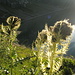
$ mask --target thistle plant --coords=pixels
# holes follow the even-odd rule
[[[17,54],[15,50],[16,48],[17,47],[12,44],[15,42],[17,35],[17,30],[20,26],[21,22],[21,19],[17,17],[11,16],[9,17],[8,17],[6,21],[8,25],[4,25],[2,23],[0,26],[0,55],[1,55],[0,59],[1,63],[0,61],[0,67],[4,67],[5,68],[10,66],[10,74],[12,75],[12,71],[13,63],[17,57]],[[9,65],[8,66],[8,64],[9,64]]]
[[[61,20],[63,21],[58,21],[53,25],[55,26],[52,26],[48,27],[46,23],[45,28],[46,29],[44,29],[40,32],[38,32],[38,36],[33,45],[34,46],[31,48],[35,50],[35,48],[37,52],[35,53],[37,58],[37,66],[35,75],[54,75],[59,74],[59,69],[62,65],[62,63],[63,55],[67,53],[66,52],[68,49],[70,42],[71,38],[72,28],[71,23],[68,22],[68,20]]]
[[[4,26],[3,24],[1,25],[0,26],[0,35],[2,36],[4,36],[0,39],[4,39],[3,38],[4,37],[5,37],[4,40],[6,38],[8,38],[8,41],[13,43],[17,35],[17,33],[16,33],[18,28],[19,28],[21,23],[21,19],[17,17],[11,16],[9,17],[8,17],[6,21],[8,25]]]

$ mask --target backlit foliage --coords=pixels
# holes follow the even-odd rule
[[[54,26],[47,27],[49,26],[45,25],[45,29],[43,29],[40,33],[39,31],[38,36],[36,40],[33,44],[33,49],[35,50],[36,48],[37,54],[36,52],[37,60],[37,66],[38,64],[37,71],[39,71],[35,73],[39,74],[40,71],[42,73],[40,74],[47,75],[52,75],[57,73],[62,64],[63,55],[67,53],[65,52],[69,49],[68,48],[70,41],[71,37],[68,36],[70,36],[72,32],[72,28],[71,23],[68,22],[68,20],[62,20],[64,21],[60,21],[56,22]]]
[[[68,20],[58,21],[53,25],[55,26],[52,26],[48,27],[46,23],[45,28],[46,29],[44,29],[40,32],[38,32],[38,35],[35,41],[32,45],[32,49],[30,48],[28,48],[24,46],[19,45],[16,41],[17,33],[18,28],[19,28],[21,23],[21,19],[17,17],[11,16],[9,17],[8,17],[6,21],[7,23],[7,25],[5,25],[1,24],[0,27],[0,75],[63,75],[63,73],[65,73],[64,75],[68,72],[71,74],[72,70],[67,68],[66,64],[64,64],[68,62],[64,60],[63,59],[63,55],[67,53],[66,52],[68,49],[69,44],[70,44],[72,29],[71,23],[68,22]],[[71,62],[72,63],[68,66],[72,65],[73,68],[75,66],[74,62],[73,63]],[[65,67],[66,65],[66,69]],[[62,67],[64,68],[61,68]]]

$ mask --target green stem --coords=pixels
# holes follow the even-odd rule
[[[12,75],[12,73],[13,61],[11,59],[11,75]]]
[[[56,44],[53,44],[53,50],[50,61],[51,61],[50,66],[50,68],[49,75],[52,75],[53,71],[53,62],[55,54],[56,48]]]

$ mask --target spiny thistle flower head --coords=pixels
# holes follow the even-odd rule
[[[7,18],[6,22],[10,25],[11,29],[18,29],[19,28],[21,23],[21,19],[17,17],[11,16]]]
[[[59,39],[61,39],[66,40],[67,36],[70,36],[72,32],[72,28],[71,23],[68,22],[68,20],[64,20],[62,21],[57,21],[55,24],[53,29],[52,30],[53,34],[54,34],[52,38],[53,40],[54,43],[59,35]]]
[[[46,42],[47,38],[47,34],[46,30],[41,30],[43,31],[38,34],[38,38],[42,43]]]

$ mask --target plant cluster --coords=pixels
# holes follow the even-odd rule
[[[17,36],[17,29],[20,27],[21,19],[17,17],[11,16],[9,17],[8,17],[6,21],[8,25],[4,26],[2,23],[0,26],[0,74],[3,73],[3,75],[6,73],[7,74],[10,72],[7,70],[6,69],[10,69],[12,75],[12,71],[13,63],[17,57],[16,50],[15,52],[16,46],[13,46],[13,42],[14,43]],[[11,68],[9,68],[9,67],[10,67]]]
[[[36,48],[37,53],[36,51],[37,61],[37,66],[38,64],[36,75],[40,73],[44,75],[49,75],[58,74],[58,71],[62,64],[63,55],[65,54],[68,49],[69,43],[70,45],[70,39],[72,39],[68,36],[70,36],[72,32],[72,28],[71,23],[68,22],[68,20],[65,20],[61,21],[57,21],[54,26],[47,27],[49,26],[45,25],[45,29],[43,29],[40,33],[39,31],[38,36],[36,40],[33,45],[33,49],[35,50]]]
[[[68,20],[57,21],[54,25],[55,26],[52,26],[48,27],[46,23],[45,28],[46,29],[44,29],[40,32],[38,32],[38,36],[35,41],[32,45],[32,49],[24,47],[25,46],[21,46],[15,43],[17,35],[17,30],[20,26],[21,22],[21,19],[17,17],[11,16],[9,17],[8,17],[6,21],[7,23],[7,25],[5,25],[1,24],[0,27],[0,75],[66,75],[67,71],[69,74],[69,72],[71,73],[75,66],[74,62],[69,62],[68,60],[64,59],[63,60],[63,55],[67,53],[66,52],[68,49],[68,45],[69,47],[71,37],[70,36],[72,32],[72,28],[71,23],[68,22]],[[68,66],[67,64],[68,61]],[[68,69],[69,68],[71,69]]]

